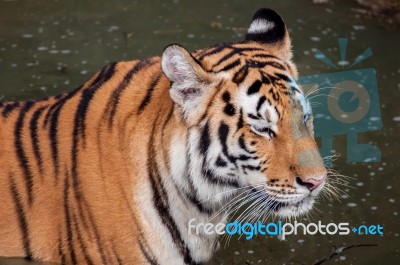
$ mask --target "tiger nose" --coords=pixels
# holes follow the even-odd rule
[[[315,189],[325,182],[325,177],[324,177],[320,179],[311,178],[307,179],[304,182],[299,176],[298,178],[297,176],[296,181],[299,185],[304,186],[310,190],[311,191]]]

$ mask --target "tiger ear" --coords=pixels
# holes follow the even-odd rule
[[[162,55],[161,62],[162,71],[171,82],[170,95],[173,101],[182,108],[183,112],[187,119],[196,114],[205,100],[207,93],[210,88],[211,80],[211,75],[206,72],[195,58],[184,48],[176,44],[171,45],[166,47]]]
[[[284,22],[280,15],[273,10],[268,8],[262,8],[257,11],[254,15],[252,19],[251,23],[247,31],[245,41],[254,41],[274,46],[279,54],[285,59],[289,60],[292,58],[291,45],[290,38]]]

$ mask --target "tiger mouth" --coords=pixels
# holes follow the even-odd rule
[[[300,199],[295,199],[283,202],[276,199],[272,196],[265,193],[260,194],[259,190],[253,188],[253,191],[258,193],[260,197],[263,197],[268,206],[266,210],[276,215],[276,216],[285,217],[297,216],[305,213],[311,210],[315,201],[315,195],[313,196],[310,194]]]
[[[268,208],[268,210],[275,212],[279,212],[282,209],[289,208],[293,208],[300,209],[301,207],[310,203],[310,200],[314,200],[311,198],[307,197],[297,202],[281,202],[276,200],[274,201],[270,201],[270,205],[271,204]]]
[[[306,213],[312,210],[315,200],[315,198],[311,196],[308,196],[297,202],[289,203],[277,203],[278,207],[276,207],[272,209],[274,214],[277,216],[285,218],[289,217],[295,217]]]

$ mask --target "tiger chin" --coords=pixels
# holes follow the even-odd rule
[[[218,235],[188,234],[187,223],[194,218],[198,223],[226,221],[229,204],[241,196],[243,191],[257,202],[259,214],[275,214],[284,218],[307,213],[325,184],[327,172],[313,136],[312,114],[310,106],[302,90],[296,83],[297,71],[292,59],[290,39],[282,18],[272,9],[261,9],[255,12],[244,41],[217,45],[190,53],[180,45],[174,44],[166,47],[161,56],[141,60],[113,63],[105,67],[80,87],[64,95],[33,101],[0,103],[0,256],[19,257],[65,264],[201,264],[210,260],[215,250]]]

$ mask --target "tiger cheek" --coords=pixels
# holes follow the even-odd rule
[[[260,169],[266,181],[270,180],[273,175],[273,167],[271,169],[271,165],[275,162],[274,156],[275,157],[273,145],[268,141],[262,140],[260,142],[259,138],[258,140],[253,141],[254,145],[256,148],[256,155],[258,158],[260,165]]]
[[[293,177],[291,173],[287,164],[287,158],[282,154],[275,154],[275,155],[273,159],[272,158],[267,171],[267,177],[270,182],[276,182],[278,181],[283,183],[284,182],[292,182],[289,180],[293,179]]]

